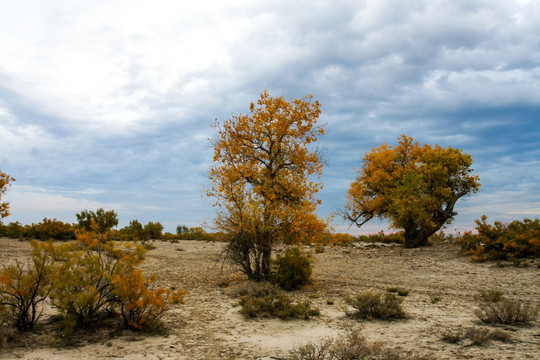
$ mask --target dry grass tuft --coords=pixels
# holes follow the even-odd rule
[[[395,349],[389,349],[381,342],[370,343],[362,336],[357,329],[344,336],[335,339],[327,338],[322,340],[318,343],[310,343],[294,349],[290,353],[289,360],[346,360],[351,359],[404,360],[413,360],[430,359],[427,357],[413,354],[410,352],[405,352]]]
[[[378,319],[385,320],[396,319],[405,317],[405,313],[401,307],[402,299],[397,297],[395,294],[389,292],[381,293],[366,292],[346,300],[347,304],[348,304],[357,310],[347,314],[353,318],[374,319]]]

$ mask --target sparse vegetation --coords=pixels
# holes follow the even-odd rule
[[[484,346],[491,340],[506,342],[510,342],[511,338],[510,334],[500,329],[491,330],[483,327],[470,327],[466,328],[462,328],[458,330],[444,332],[441,336],[441,340],[453,344],[459,344],[469,340],[469,346]]]
[[[290,353],[289,360],[352,360],[356,359],[375,360],[413,360],[430,359],[427,357],[413,354],[406,352],[391,349],[382,342],[378,342],[370,343],[362,336],[358,330],[350,331],[346,336],[342,336],[335,339],[327,338],[322,340],[318,343],[311,342],[305,345],[293,349]]]
[[[394,287],[387,288],[387,291],[391,293],[397,293],[398,295],[403,297],[408,296],[409,292],[409,290],[401,288],[395,287]]]
[[[311,307],[310,302],[294,302],[279,288],[267,282],[257,282],[248,280],[230,287],[227,289],[227,293],[232,296],[240,298],[239,305],[242,307],[241,312],[247,317],[257,317],[278,318],[282,319],[295,318],[307,319],[313,316],[319,316],[319,310]]]
[[[318,309],[312,308],[310,302],[303,302],[295,303],[291,301],[289,297],[284,294],[279,294],[277,295],[255,296],[246,295],[240,298],[239,304],[242,306],[241,312],[248,317],[261,317],[286,319],[293,318],[308,319],[313,316],[318,316],[320,313]]]
[[[365,292],[346,300],[347,304],[353,307],[356,310],[348,315],[354,318],[375,319],[387,320],[403,318],[406,316],[401,306],[402,300],[392,293],[388,292],[383,293],[369,292]]]
[[[536,306],[528,302],[523,302],[504,298],[499,301],[483,302],[479,303],[479,308],[475,310],[475,315],[481,320],[487,323],[502,324],[528,323],[537,319],[538,310]]]
[[[503,291],[490,289],[492,290],[482,291],[477,298],[480,307],[475,310],[475,315],[481,320],[486,323],[501,324],[528,323],[535,320],[538,313],[538,308],[531,303],[508,299],[504,295]]]

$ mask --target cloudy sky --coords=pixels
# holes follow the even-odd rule
[[[319,142],[328,164],[324,171],[319,212],[322,217],[344,205],[344,195],[365,152],[385,142],[393,144],[402,132],[423,143],[457,147],[474,156],[473,170],[481,176],[481,192],[458,203],[459,215],[448,231],[472,229],[475,219],[486,213],[491,221],[540,217],[540,2],[523,0],[401,1],[364,0],[350,1],[205,1],[124,1],[0,0],[0,170],[17,178],[3,200],[11,202],[12,215],[3,222],[19,221],[27,225],[47,217],[75,223],[75,214],[84,209],[115,209],[123,226],[133,219],[161,222],[172,233],[178,224],[196,226],[213,219],[212,200],[203,197],[213,150],[208,139],[214,136],[212,122],[246,112],[264,88],[272,95],[292,99],[311,94],[322,103],[321,123],[326,123],[326,133]],[[338,219],[333,223],[341,231],[359,232]],[[385,229],[385,223],[366,225],[362,232]]]

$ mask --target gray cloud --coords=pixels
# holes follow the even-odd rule
[[[364,153],[384,142],[394,143],[402,132],[420,141],[461,148],[475,159],[474,167],[484,183],[480,193],[464,202],[455,228],[469,228],[484,210],[495,217],[540,213],[538,157],[540,149],[540,48],[538,44],[540,5],[533,1],[400,2],[396,1],[280,2],[211,2],[188,5],[165,1],[136,5],[126,2],[77,3],[35,2],[32,7],[13,3],[0,17],[0,95],[0,167],[18,179],[10,191],[14,209],[13,220],[32,221],[74,213],[76,205],[99,205],[118,209],[122,220],[162,221],[171,232],[178,223],[198,224],[212,217],[211,200],[200,199],[212,155],[212,123],[249,110],[249,105],[265,87],[273,94],[295,99],[311,93],[321,102],[327,133],[319,142],[329,166],[324,170],[321,215],[325,216],[344,203],[343,196]],[[32,212],[30,202],[33,192],[42,205]]]

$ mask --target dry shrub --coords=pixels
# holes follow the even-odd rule
[[[401,288],[395,287],[391,287],[387,288],[387,291],[393,293],[397,293],[398,295],[403,297],[408,296],[409,292],[409,290]]]
[[[494,302],[483,302],[479,304],[479,308],[475,310],[475,315],[481,320],[486,323],[503,324],[528,323],[536,319],[538,312],[537,307],[527,302],[522,302],[503,298],[502,300]]]
[[[376,319],[387,320],[391,319],[404,318],[405,314],[401,306],[402,299],[395,296],[395,294],[389,292],[381,293],[366,292],[346,300],[347,304],[348,304],[357,310],[347,315],[355,318]]]
[[[381,342],[370,343],[361,335],[359,331],[355,330],[344,336],[339,337],[335,339],[327,338],[322,340],[318,343],[310,343],[293,349],[290,353],[289,360],[354,360],[358,359],[375,360],[414,360],[427,359],[429,358],[397,350],[389,349]]]
[[[276,296],[282,294],[282,290],[270,283],[262,281],[263,282],[259,282],[251,280],[247,280],[229,287],[226,291],[227,294],[234,297],[250,296],[255,297],[263,297],[269,295]]]
[[[510,342],[511,338],[508,333],[500,329],[491,330],[486,328],[480,327],[468,327],[470,328],[461,329],[456,331],[452,331],[446,332],[442,334],[441,339],[446,342],[456,344],[463,342],[461,341],[469,340],[470,342],[469,346],[482,346],[487,344],[491,340],[499,341],[504,342]]]
[[[504,299],[504,293],[503,291],[490,289],[485,291],[480,292],[479,296],[479,300],[483,302],[489,303],[490,302],[498,302]]]

